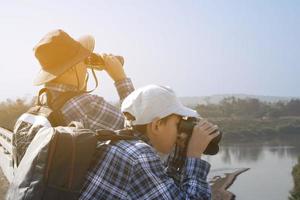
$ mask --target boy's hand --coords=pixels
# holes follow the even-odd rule
[[[105,65],[104,69],[114,81],[118,81],[126,78],[126,75],[123,67],[121,63],[116,57],[111,54],[107,55],[108,54],[102,54],[102,57],[105,63]]]
[[[191,157],[200,158],[203,153],[212,139],[216,137],[216,136],[220,134],[220,132],[218,131],[214,133],[211,133],[219,128],[218,127],[218,126],[212,124],[205,120],[202,120],[194,127],[192,135],[189,141],[189,143],[187,149],[187,157]]]

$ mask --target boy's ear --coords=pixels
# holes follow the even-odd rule
[[[159,130],[160,121],[160,118],[156,117],[151,123],[151,130],[154,134],[155,133]]]

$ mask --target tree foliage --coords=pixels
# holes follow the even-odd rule
[[[21,114],[25,112],[32,106],[33,100],[29,102],[28,102],[24,99],[18,99],[14,101],[9,99],[8,99],[5,101],[0,103],[0,126],[10,130],[12,130],[17,119]]]
[[[294,183],[294,187],[292,191],[291,190],[289,200],[300,200],[300,156],[298,159],[298,163],[294,166],[292,172]]]
[[[264,117],[271,118],[276,118],[284,116],[300,116],[300,99],[293,99],[287,102],[280,102],[272,103],[262,102],[257,99],[253,98],[244,99],[240,99],[233,97],[224,98],[219,104],[198,105],[195,109],[204,117],[223,117],[256,118],[260,118]]]

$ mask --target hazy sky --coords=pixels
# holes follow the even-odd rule
[[[104,52],[118,54],[124,56],[127,75],[131,77],[136,87],[152,83],[171,86],[181,96],[199,96],[217,94],[239,93],[263,95],[284,96],[300,96],[300,1],[294,0],[250,0],[223,1],[181,0],[145,0],[69,1],[56,0],[42,1],[25,0],[21,1],[1,1],[0,12],[0,53],[1,57],[0,68],[0,100],[34,95],[39,88],[31,84],[39,69],[39,65],[34,56],[32,49],[37,42],[49,31],[60,28],[64,30],[76,39],[85,34],[92,34],[96,40],[96,52]],[[103,95],[109,100],[117,100],[117,95],[112,82],[105,73],[101,71],[98,75],[101,85],[95,93]]]

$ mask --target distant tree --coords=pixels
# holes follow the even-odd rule
[[[14,101],[9,99],[8,99],[5,101],[0,103],[0,126],[8,129],[12,130],[15,123],[17,119],[21,114],[25,112],[32,106],[33,102],[33,100],[29,102],[28,102],[24,99],[18,99]]]
[[[270,109],[267,114],[268,117],[273,118],[275,119],[280,117],[281,115],[281,111],[277,109]]]
[[[222,109],[223,116],[227,117],[231,117],[235,112],[236,98],[232,96],[233,97],[229,97],[222,99],[224,100],[221,100],[220,105],[221,111]]]
[[[262,102],[257,99],[253,98],[242,99],[238,99],[234,97],[228,97],[221,100],[219,104],[209,104],[209,103],[202,105],[197,105],[195,109],[201,114],[206,117],[231,117],[254,118],[260,118],[264,117],[277,118],[284,116],[300,116],[300,99],[293,99],[286,103],[282,102],[270,103]]]
[[[285,107],[286,107],[285,110],[286,114],[285,112],[286,115],[295,116],[300,116],[300,99],[293,99],[289,101]]]
[[[220,106],[212,104],[207,104],[209,105],[197,105],[195,108],[199,114],[203,117],[207,118],[208,117],[221,117],[223,116],[222,109],[220,109]]]
[[[289,200],[300,200],[300,156],[298,159],[298,163],[294,166],[292,172],[294,183],[294,187],[292,191],[291,190]]]

